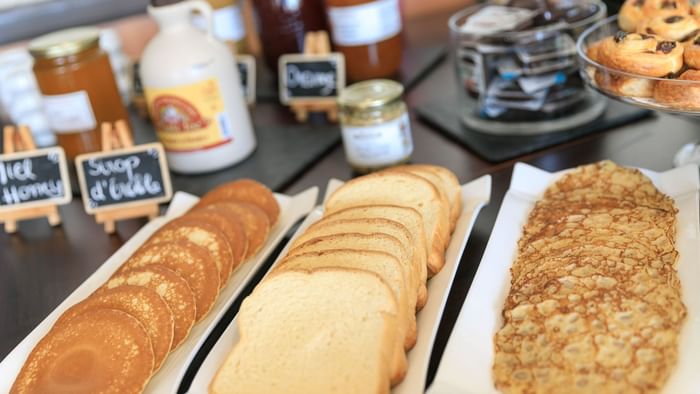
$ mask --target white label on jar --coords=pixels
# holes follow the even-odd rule
[[[363,126],[342,125],[342,134],[345,151],[348,162],[358,167],[371,167],[397,163],[406,158],[412,153],[413,149],[409,117],[405,112],[401,117],[379,125]]]
[[[222,41],[238,41],[245,37],[245,27],[240,5],[239,4],[231,6],[225,7],[213,11],[213,35],[218,39]],[[207,31],[205,18],[200,14],[196,14],[192,16],[191,21],[193,25],[203,31]]]
[[[398,0],[378,0],[366,4],[344,7],[329,7],[328,13],[332,26],[333,39],[335,44],[343,46],[355,46],[373,44],[394,36],[401,31],[402,24]]]
[[[42,100],[45,114],[47,118],[50,128],[56,133],[66,133],[93,130],[97,124],[88,95],[86,91],[80,91],[71,93],[58,95],[44,95]]]

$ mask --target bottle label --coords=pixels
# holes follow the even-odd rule
[[[213,11],[213,33],[216,38],[222,41],[238,41],[244,38],[246,34],[245,27],[240,4],[220,8]],[[203,31],[206,31],[206,21],[201,14],[196,14],[191,17],[193,25]]]
[[[218,83],[214,78],[187,85],[167,88],[159,88],[145,87],[144,91],[152,120],[155,126],[158,137],[168,152],[185,152],[209,149],[232,141],[232,131],[230,119],[225,111],[224,102],[221,96]]]
[[[387,39],[396,35],[401,31],[402,25],[398,0],[378,0],[366,4],[343,7],[329,7],[328,14],[331,23],[334,43],[343,46],[356,46],[373,44]]]
[[[51,129],[56,133],[71,133],[89,131],[95,129],[97,124],[87,92],[83,90],[75,92],[57,95],[44,95],[42,100],[45,115]]]
[[[381,124],[368,126],[342,126],[342,135],[347,161],[356,166],[371,167],[393,164],[405,159],[412,153],[413,149],[409,117],[405,112],[403,115],[396,119]]]

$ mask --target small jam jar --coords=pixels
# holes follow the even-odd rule
[[[101,122],[115,122],[122,119],[128,122],[128,113],[122,102],[108,57],[99,47],[99,30],[94,27],[78,27],[50,33],[36,38],[29,43],[28,48],[34,59],[33,70],[43,98],[44,110],[50,127],[56,135],[59,144],[65,151],[67,158],[72,161],[79,154],[101,150],[100,128]]]
[[[409,117],[406,106],[402,98],[403,86],[395,81],[382,79],[375,79],[354,84],[342,90],[338,99],[343,143],[347,161],[357,173],[366,173],[406,162],[410,159],[413,149]]]

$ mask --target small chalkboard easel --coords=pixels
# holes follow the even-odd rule
[[[158,216],[159,210],[158,203],[150,202],[146,202],[140,204],[100,211],[95,213],[95,219],[97,223],[104,224],[105,233],[111,234],[115,232],[115,221],[141,217],[146,217],[153,219]],[[118,149],[127,149],[134,146],[133,140],[127,123],[123,120],[119,120],[114,125],[106,122],[101,125],[101,143],[103,152],[107,152]]]
[[[317,100],[306,100],[302,102],[296,102],[290,103],[290,109],[295,113],[297,121],[302,122],[308,121],[309,112],[325,112],[329,121],[337,122],[338,116],[338,108],[335,100],[319,99]],[[331,53],[330,41],[326,31],[306,32],[304,43],[304,55],[326,55]]]
[[[23,220],[46,217],[51,226],[58,226],[61,222],[56,203],[46,205],[13,209],[0,213],[0,222],[4,222],[4,228],[7,233],[15,233],[17,230],[17,222]],[[34,151],[37,149],[29,128],[25,126],[16,127],[9,125],[4,127],[3,132],[3,154],[10,154],[19,152]]]

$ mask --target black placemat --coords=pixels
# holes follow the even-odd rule
[[[256,179],[274,190],[279,191],[287,186],[325,154],[338,144],[341,140],[339,127],[335,125],[310,123],[309,124],[263,126],[254,126],[257,140],[257,148],[247,159],[233,166],[215,172],[195,175],[171,174],[174,191],[183,191],[197,195],[201,195],[222,183],[244,177]],[[132,116],[131,120],[136,144],[155,141],[155,134],[151,124],[140,118]]]
[[[481,157],[491,162],[501,162],[572,140],[591,134],[628,124],[650,116],[653,112],[600,97],[601,100],[607,100],[606,110],[603,115],[591,123],[568,130],[554,133],[532,136],[512,136],[492,135],[479,132],[464,126],[459,118],[456,99],[446,99],[426,104],[417,108],[419,118],[442,132],[452,139],[468,148]]]
[[[419,47],[413,48],[409,47],[404,49],[402,62],[398,77],[395,79],[404,85],[405,91],[409,91],[412,88],[436,65],[446,56],[447,50],[446,45],[435,45],[431,46]],[[256,100],[260,102],[277,102],[279,98],[278,91],[277,80],[274,73],[270,70],[262,59],[256,59],[256,77],[257,81],[256,90]]]

